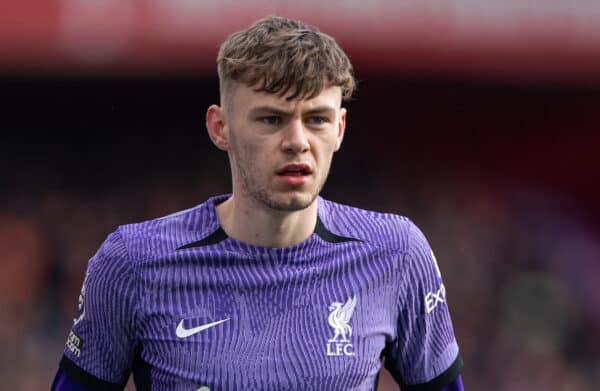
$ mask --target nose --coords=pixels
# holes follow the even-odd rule
[[[310,144],[308,138],[307,129],[305,129],[304,125],[300,119],[291,121],[288,127],[284,130],[284,134],[282,142],[282,149],[287,152],[296,153],[300,153],[308,151],[310,148]]]

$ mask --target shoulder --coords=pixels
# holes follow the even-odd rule
[[[416,235],[422,236],[421,231],[410,218],[398,214],[381,212],[363,209],[334,202],[319,198],[319,214],[325,225],[334,233],[341,236],[354,238],[377,247],[398,251],[407,251],[411,245]]]
[[[149,220],[119,226],[115,233],[120,236],[129,255],[134,262],[140,262],[159,257],[163,254],[169,253],[181,246],[208,234],[218,228],[218,221],[214,215],[214,210],[210,199],[205,202],[194,207],[165,216]]]

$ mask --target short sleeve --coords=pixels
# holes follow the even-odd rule
[[[447,301],[446,289],[443,283],[441,273],[434,254],[422,232],[411,222],[409,221],[407,247],[403,261],[402,276],[400,284],[399,311],[397,330],[397,338],[386,347],[385,358],[385,365],[397,382],[401,385],[403,390],[438,390],[450,383],[459,375],[463,367],[454,333]]]
[[[108,236],[97,252],[89,261],[79,300],[79,310],[68,335],[63,357],[60,366],[64,372],[79,383],[93,389],[122,389],[130,374],[136,348],[135,320],[136,316],[136,294],[134,272],[121,236],[117,231]]]

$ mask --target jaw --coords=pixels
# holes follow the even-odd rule
[[[304,210],[310,207],[315,201],[317,194],[309,191],[291,190],[287,191],[270,192],[267,194],[259,194],[260,200],[272,210],[283,212],[294,212]]]

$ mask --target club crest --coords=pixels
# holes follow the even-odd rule
[[[328,308],[330,312],[328,318],[328,322],[334,333],[332,338],[328,339],[327,344],[327,356],[354,356],[354,349],[352,344],[350,341],[353,331],[349,323],[354,311],[357,301],[356,296],[353,296],[344,303],[340,302],[332,302]]]

